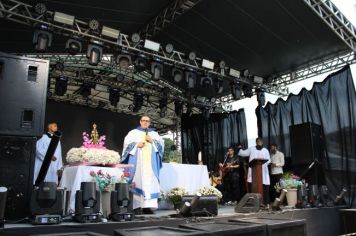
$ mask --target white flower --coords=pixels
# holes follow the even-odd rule
[[[203,195],[214,195],[218,197],[218,199],[221,199],[222,198],[222,194],[219,190],[212,186],[208,186],[210,187],[203,187],[198,190],[199,193]]]
[[[95,164],[109,165],[118,164],[120,159],[120,157],[119,153],[111,150],[104,149],[86,148],[82,147],[80,148],[73,148],[69,150],[66,157],[66,161],[69,163],[80,162],[87,162]]]

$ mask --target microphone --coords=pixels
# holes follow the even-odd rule
[[[145,128],[145,134],[148,135],[148,130],[149,129]]]

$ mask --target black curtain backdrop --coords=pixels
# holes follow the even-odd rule
[[[228,147],[233,146],[236,151],[237,144],[242,144],[245,148],[247,145],[247,138],[245,112],[242,108],[241,110],[222,114],[211,114],[209,120],[204,119],[203,115],[191,115],[193,116],[183,115],[182,120],[182,147],[183,161],[184,163],[197,164],[198,160],[198,154],[201,149],[202,152],[202,157],[203,163],[207,165],[210,171],[216,170],[219,162],[223,162]]]
[[[287,157],[291,157],[289,126],[309,122],[321,125],[325,138],[326,159],[324,163],[326,182],[330,191],[334,195],[340,192],[342,186],[349,186],[349,202],[351,205],[355,197],[356,167],[356,94],[349,65],[341,70],[330,75],[322,83],[316,83],[310,91],[304,89],[297,95],[290,95],[286,101],[280,99],[274,104],[268,103],[264,108],[258,107],[256,111],[259,127],[259,133],[264,139],[266,144],[277,143],[280,149]]]
[[[67,103],[63,103],[47,100],[46,113],[45,119],[46,123],[45,131],[46,131],[48,122],[57,122],[59,129],[63,134],[61,139],[63,160],[65,161],[66,154],[71,147],[80,147],[83,141],[82,134],[84,131],[90,134],[93,123],[97,123],[99,135],[106,135],[106,148],[113,150],[118,151],[121,156],[123,146],[124,138],[130,130],[136,128],[139,124],[139,117],[131,115],[116,113],[107,110],[91,108]]]

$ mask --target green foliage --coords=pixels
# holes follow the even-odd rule
[[[173,141],[174,140],[172,140],[168,138],[163,138],[164,140],[165,148],[164,146],[164,151],[163,162],[174,162],[181,163],[182,161],[182,155],[177,149],[176,151],[176,147]]]

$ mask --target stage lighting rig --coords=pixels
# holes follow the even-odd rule
[[[213,70],[215,65],[215,63],[206,59],[203,59],[202,62],[202,67],[207,68],[205,69]]]
[[[91,89],[93,86],[89,83],[83,83],[79,89],[80,94],[84,97],[82,98],[88,98],[91,94]]]
[[[133,109],[132,111],[136,113],[137,112],[142,108],[144,101],[144,95],[139,93],[135,93],[134,95],[133,102]]]
[[[131,55],[127,52],[123,50],[122,50],[120,54],[116,57],[116,64],[118,64],[120,68],[127,69],[132,63]]]
[[[193,89],[195,87],[196,79],[196,73],[195,73],[192,71],[186,71],[185,74],[185,80],[187,84],[187,88],[189,89]]]
[[[236,100],[240,100],[241,98],[241,88],[239,84],[235,82],[234,81],[231,85],[231,93],[235,101]]]
[[[75,55],[81,52],[82,50],[82,45],[81,41],[77,40],[79,39],[72,38],[67,40],[65,48],[66,52],[67,52],[71,55]]]
[[[52,39],[52,33],[48,32],[50,31],[45,30],[43,30],[48,28],[44,26],[41,27],[44,29],[36,30],[35,30],[33,38],[33,43],[35,46],[35,50],[39,52],[46,52],[49,47],[51,47]]]
[[[244,85],[243,88],[243,90],[244,96],[249,98],[253,96],[252,86],[248,85]]]
[[[183,72],[182,70],[177,68],[173,68],[172,71],[172,75],[174,82],[178,83],[182,81],[183,77]]]
[[[163,75],[163,64],[158,60],[156,60],[151,62],[151,67],[152,79],[155,80],[159,80]]]
[[[260,89],[256,89],[256,95],[259,107],[260,106],[264,106],[266,102],[265,98],[265,94],[264,90]]]
[[[175,114],[180,117],[182,115],[183,109],[183,102],[179,101],[175,101],[174,103],[175,107]]]
[[[40,15],[44,15],[47,11],[47,8],[45,4],[43,3],[36,3],[34,7],[35,12]]]
[[[139,34],[137,33],[135,33],[131,35],[131,40],[135,45],[136,43],[136,45],[140,43],[140,39],[141,39]]]
[[[74,25],[75,17],[64,13],[59,12],[55,12],[54,14],[53,21],[59,23],[67,25],[72,26]]]
[[[172,54],[174,50],[174,48],[172,44],[168,43],[169,44],[166,44],[165,48],[165,52],[168,54]]]
[[[106,26],[103,26],[101,31],[101,35],[103,36],[117,40],[119,39],[120,31],[116,29],[111,28]]]
[[[213,83],[212,78],[208,76],[203,76],[205,77],[201,77],[200,82],[201,87],[206,88],[207,88],[213,85]]]
[[[74,217],[75,221],[83,223],[87,223],[98,222],[102,219],[99,213],[100,211],[100,191],[96,190],[96,182],[83,182],[82,181],[80,190],[77,191],[75,197],[75,213],[76,213]]]
[[[136,59],[135,62],[135,67],[136,71],[140,73],[146,70],[147,68],[147,59],[145,55],[143,54],[139,54]]]
[[[146,39],[145,38],[144,44],[144,48],[157,52],[158,52],[160,48],[160,44],[156,42]]]
[[[116,107],[119,102],[120,98],[120,89],[116,88],[110,88],[109,93],[109,100],[111,105],[115,107]]]
[[[115,221],[130,221],[134,219],[134,215],[130,210],[131,199],[129,189],[129,184],[127,183],[116,183],[115,186],[115,190],[111,192],[111,213],[109,216],[109,218]]]
[[[91,32],[95,34],[99,34],[100,29],[100,25],[99,21],[95,19],[91,19],[88,23],[89,28]]]
[[[201,110],[202,114],[204,118],[204,119],[208,121],[210,118],[210,109],[211,111],[210,107],[203,107]]]
[[[188,58],[190,61],[194,61],[196,58],[196,53],[195,52],[191,52],[188,54]]]
[[[101,61],[103,54],[103,45],[101,42],[93,40],[92,39],[88,45],[87,54],[87,56],[89,65],[96,66],[97,66],[100,61]]]
[[[225,60],[224,62],[223,60],[219,62],[219,71],[221,75],[225,76],[225,69],[226,65]]]
[[[58,96],[62,96],[66,93],[67,89],[68,82],[68,78],[62,75],[56,78],[55,87],[55,94]]]
[[[223,80],[219,79],[217,79],[215,83],[215,88],[217,93],[220,94],[223,92],[224,88],[223,84]]]

